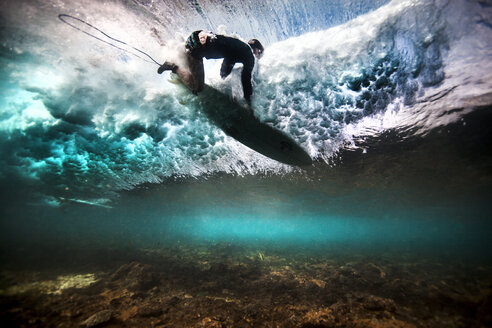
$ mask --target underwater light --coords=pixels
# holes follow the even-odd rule
[[[51,280],[31,282],[12,286],[4,290],[0,290],[0,295],[13,296],[11,295],[21,294],[35,290],[47,294],[61,294],[65,289],[74,288],[80,289],[81,288],[85,288],[93,284],[98,281],[93,273],[87,274],[75,274],[58,276],[56,280]]]
[[[368,233],[368,222],[364,220],[357,220],[342,218],[321,216],[317,217],[271,217],[259,215],[255,216],[243,216],[235,214],[228,217],[201,216],[200,218],[182,218],[179,225],[168,227],[173,234],[201,240],[226,241],[234,240],[239,241],[268,241],[297,242],[301,243],[310,242],[343,241]]]
[[[424,220],[416,221],[411,219],[377,218],[346,216],[331,216],[325,213],[305,213],[305,215],[291,216],[287,214],[274,216],[260,213],[255,215],[243,215],[231,212],[218,215],[210,214],[204,214],[197,216],[180,217],[166,222],[164,229],[167,233],[180,240],[190,240],[210,242],[265,242],[269,243],[310,245],[332,243],[378,244],[382,241],[392,243],[411,242],[435,242],[435,230],[450,236],[455,235],[457,227],[444,221],[438,220],[433,222],[432,227]]]

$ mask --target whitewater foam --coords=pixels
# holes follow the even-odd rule
[[[71,190],[73,199],[88,189],[97,194],[132,188],[146,182],[156,183],[175,176],[204,176],[220,172],[240,175],[266,173],[280,174],[295,170],[258,154],[227,136],[207,119],[200,104],[193,100],[194,96],[155,72],[156,67],[91,39],[56,20],[56,16],[63,7],[56,4],[22,3],[24,11],[14,11],[12,6],[3,7],[7,16],[1,51],[2,55],[1,136],[2,168],[23,178],[34,178],[59,191]],[[241,37],[264,36],[268,45],[255,73],[253,105],[260,119],[292,136],[315,158],[328,162],[341,148],[357,148],[357,138],[376,135],[390,129],[424,134],[437,126],[458,120],[470,108],[490,101],[484,95],[490,92],[491,56],[490,9],[482,4],[463,1],[423,1],[395,1],[342,25],[275,42],[281,38],[265,26],[252,27],[254,32],[240,31]],[[168,40],[156,31],[156,16],[150,17],[147,12],[127,7],[121,3],[100,5],[90,1],[85,8],[78,5],[74,13],[121,38],[164,58],[174,55],[169,52],[184,40],[184,31],[174,31],[175,40]],[[220,60],[205,61],[206,83],[241,99],[240,64],[225,81],[219,78]],[[31,19],[28,25],[18,25],[26,12]],[[116,13],[125,19],[109,19],[108,12]],[[210,24],[218,26],[215,15],[207,16]],[[205,1],[203,15],[211,10]],[[228,25],[228,30],[235,33],[234,25]],[[185,12],[188,18],[196,15]]]

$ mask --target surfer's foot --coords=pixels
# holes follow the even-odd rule
[[[246,98],[247,107],[249,110],[252,116],[254,116],[254,110],[251,105],[251,98],[247,97],[249,98]]]
[[[174,64],[166,62],[165,62],[157,69],[158,74],[162,74],[164,71],[169,70],[173,71],[174,73],[177,68],[178,67]]]

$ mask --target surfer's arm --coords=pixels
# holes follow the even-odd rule
[[[230,61],[227,57],[223,60],[221,67],[220,72],[220,74],[221,78],[224,79],[230,74],[233,68],[235,63]]]

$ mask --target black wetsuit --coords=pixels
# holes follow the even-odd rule
[[[255,59],[251,47],[246,43],[236,38],[220,35],[211,36],[209,36],[205,45],[194,46],[190,51],[191,55],[196,58],[202,58],[213,59],[224,58],[220,72],[221,77],[224,78],[230,74],[236,62],[237,63],[243,63],[243,68],[241,78],[243,89],[244,97],[249,101],[252,94],[252,84],[251,82],[252,72],[255,63]],[[198,36],[199,31],[194,31],[191,37]]]

